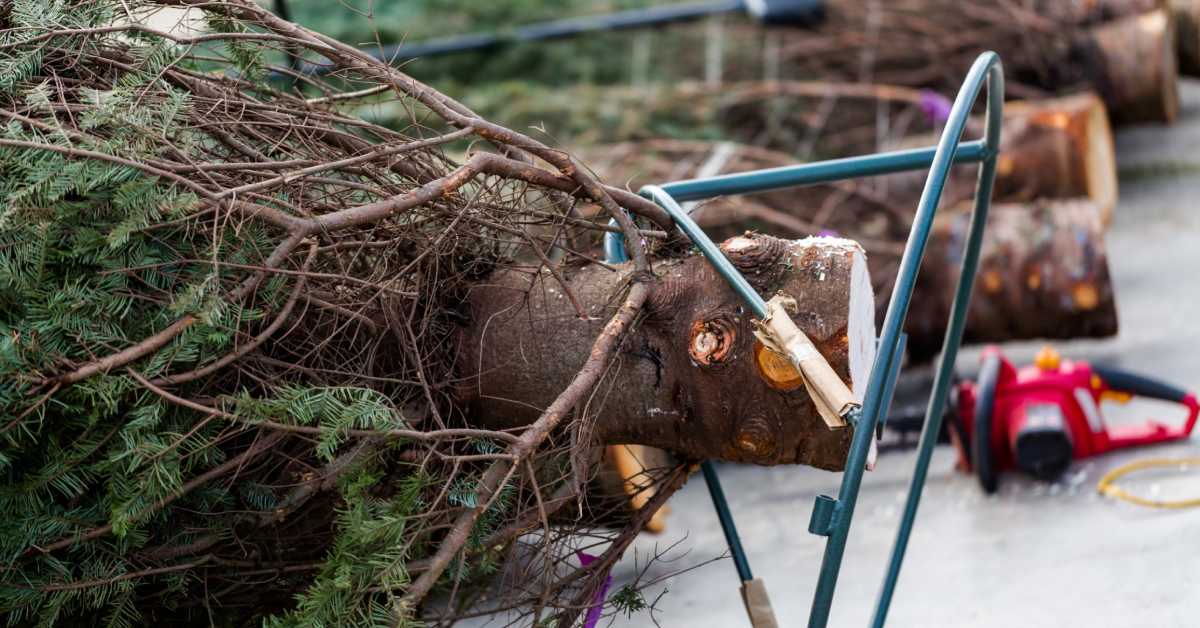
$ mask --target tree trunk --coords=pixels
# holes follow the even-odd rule
[[[1010,94],[1040,98],[1057,93],[1092,88],[1102,95],[1116,123],[1173,122],[1178,110],[1176,33],[1172,10],[1161,0],[1124,0],[1072,2],[1061,0],[1012,1],[979,3],[954,0],[895,0],[870,4],[862,0],[826,0],[828,20],[816,30],[784,35],[789,38],[784,53],[790,74],[785,77],[930,88],[952,95],[979,52],[991,49],[1001,54]]]
[[[1098,95],[1091,91],[1044,100],[1011,101],[1005,104],[1002,137],[993,197],[996,202],[1026,203],[1041,199],[1089,198],[1097,205],[1103,227],[1109,225],[1118,200],[1118,176],[1113,136],[1105,105]],[[963,165],[956,168],[943,195],[943,205],[952,205],[972,198],[975,190],[977,166]],[[927,175],[924,171],[891,175],[893,182],[887,189],[903,203],[914,207]],[[938,138],[931,136],[921,136],[905,141],[903,145],[909,147],[933,145]],[[980,136],[983,132],[983,120],[973,118],[967,136]]]
[[[1200,76],[1200,0],[1170,0],[1176,25],[1176,34],[1179,65],[1179,71],[1183,74],[1190,76]]]
[[[966,342],[998,342],[1017,339],[1097,337],[1113,335],[1117,330],[1117,317],[1097,204],[1082,199],[996,205],[991,210],[964,336]],[[938,218],[929,242],[906,326],[912,358],[918,361],[932,356],[940,348],[953,297],[970,215],[960,210]]]
[[[1175,26],[1175,41],[1178,63],[1178,69],[1181,74],[1191,76],[1200,76],[1200,0],[1093,0],[1089,2],[1079,3],[1076,7],[1081,21],[1100,22],[1111,20],[1134,14],[1146,13],[1161,8],[1166,8],[1171,11]]]
[[[618,356],[588,406],[600,409],[590,439],[597,444],[636,444],[664,448],[688,459],[718,459],[765,464],[801,463],[832,470],[843,468],[853,430],[829,430],[798,377],[783,358],[763,348],[753,335],[752,318],[741,300],[703,257],[695,255],[681,260],[661,260],[655,265],[659,278],[642,319],[627,331]],[[505,272],[470,291],[470,321],[461,331],[457,361],[458,393],[473,424],[498,429],[521,426],[535,419],[586,359],[598,326],[611,315],[621,286],[629,280],[633,268],[623,264],[612,270],[593,264],[569,272],[566,289],[550,276]],[[864,252],[855,242],[836,238],[812,238],[790,242],[764,235],[749,235],[728,239],[721,248],[763,296],[785,291],[801,304],[793,319],[860,399],[874,358],[874,303]],[[591,317],[581,321],[570,302],[577,299]]]
[[[1003,202],[1029,202],[1039,199],[1088,198],[1096,204],[1103,227],[1110,224],[1118,196],[1117,170],[1113,138],[1104,103],[1093,93],[1086,93],[1042,101],[1019,101],[1006,104],[1001,151],[998,158],[995,198]],[[969,194],[973,193],[975,177],[970,177]]]
[[[1119,123],[1162,122],[1171,123],[1177,116],[1179,107],[1177,54],[1175,42],[1176,31],[1172,11],[1162,8],[1150,12],[1122,17],[1093,27],[1077,47],[1077,55],[1088,80],[1103,97],[1114,120]]]

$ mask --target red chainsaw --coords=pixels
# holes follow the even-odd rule
[[[1017,469],[1042,480],[1054,480],[1066,470],[1071,461],[1119,449],[1186,439],[1196,426],[1200,405],[1195,394],[1151,378],[1087,362],[1063,360],[1050,346],[1042,349],[1031,366],[1016,368],[995,346],[984,350],[978,381],[962,381],[957,388],[957,412],[950,422],[950,435],[959,452],[960,468],[975,472],[986,493],[996,492],[999,471]],[[1107,400],[1125,403],[1135,396],[1177,403],[1187,408],[1187,418],[1179,425],[1169,425],[1152,419],[1137,425],[1108,425],[1100,411],[1101,402]]]

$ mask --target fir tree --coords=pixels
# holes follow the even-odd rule
[[[436,584],[452,588],[495,572],[497,556],[512,539],[492,540],[507,524],[528,519],[548,494],[569,483],[562,457],[542,449],[535,474],[525,467],[489,487],[486,470],[506,462],[513,436],[455,430],[446,347],[464,286],[501,266],[527,265],[532,249],[549,249],[537,226],[559,224],[573,204],[501,168],[427,194],[422,191],[463,166],[451,157],[477,128],[439,118],[437,103],[393,86],[397,78],[367,64],[296,86],[268,79],[287,46],[320,47],[314,35],[292,33],[249,2],[206,3],[201,28],[168,31],[152,18],[161,3],[139,0],[12,0],[0,15],[0,438],[0,614],[8,625],[147,625],[168,622],[227,625],[263,622],[272,626],[396,626],[419,620],[409,593],[415,564],[426,565],[452,523],[473,512],[469,540]],[[374,86],[392,87],[390,100],[412,111],[405,128],[390,130],[338,112],[336,95]],[[397,204],[358,222],[354,212]],[[496,145],[521,142],[491,134]]]

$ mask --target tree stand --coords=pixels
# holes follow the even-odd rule
[[[808,528],[812,534],[828,537],[809,618],[809,627],[826,627],[863,473],[883,425],[899,371],[906,338],[902,330],[935,216],[952,164],[981,163],[969,232],[933,390],[929,401],[908,496],[871,625],[884,626],[936,441],[963,331],[995,179],[1003,102],[1003,75],[999,57],[991,51],[978,56],[959,91],[937,146],[674,182],[659,186],[646,186],[639,192],[665,209],[717,271],[745,301],[758,320],[769,318],[767,303],[679,204],[688,201],[928,168],[928,174],[898,272],[861,408],[854,406],[837,410],[854,431],[837,498],[822,494],[816,498]],[[714,467],[706,462],[701,467],[743,586],[742,593],[753,626],[776,626],[763,583],[753,577]],[[985,132],[982,140],[961,141],[970,111],[985,83],[987,87]],[[625,245],[618,234],[609,232],[604,245],[609,262],[625,260]],[[788,346],[790,360],[799,367],[803,358]]]

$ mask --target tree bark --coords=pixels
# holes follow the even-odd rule
[[[1001,54],[1010,92],[1027,98],[1091,88],[1101,93],[1116,123],[1173,122],[1178,110],[1176,33],[1173,13],[1162,0],[1109,0],[1074,2],[1060,0],[1012,1],[979,3],[950,0],[893,0],[871,4],[860,0],[826,0],[828,20],[814,31],[788,35],[784,53],[791,74],[833,81],[870,82],[909,87],[930,88],[952,95],[979,52],[991,49]]]
[[[1200,0],[1170,0],[1176,25],[1176,34],[1179,66],[1179,70],[1182,74],[1190,76],[1200,76]]]
[[[1175,26],[1175,40],[1178,62],[1178,69],[1181,74],[1191,76],[1200,76],[1200,0],[1092,0],[1074,5],[1080,22],[1101,22],[1153,11],[1162,8],[1168,8],[1172,14]]]
[[[618,354],[595,395],[575,415],[596,418],[588,424],[591,443],[647,445],[669,450],[686,459],[717,459],[764,464],[801,463],[835,471],[844,465],[852,430],[829,430],[805,390],[753,336],[752,317],[741,300],[702,256],[657,262],[657,278],[645,317],[627,331]],[[472,424],[498,429],[519,427],[532,421],[586,358],[596,327],[614,305],[612,299],[631,278],[632,269],[624,264],[613,270],[594,265],[568,271],[565,287],[549,276],[504,272],[470,291],[470,322],[462,328],[457,356],[458,393]],[[749,235],[728,239],[721,248],[763,296],[783,290],[801,305],[793,319],[860,399],[874,357],[874,303],[864,253],[856,243],[839,238],[812,238],[790,242],[764,235]],[[579,319],[565,290],[583,304],[590,318]]]
[[[1164,7],[1150,12],[1127,16],[1097,25],[1077,45],[1077,55],[1088,80],[1103,97],[1114,120],[1119,123],[1162,122],[1171,123],[1177,118],[1179,106],[1178,83],[1178,68],[1175,24],[1172,12]]]
[[[1006,129],[991,228],[984,233],[986,252],[1009,248],[1014,234],[1031,239],[1021,256],[1037,258],[1045,275],[1054,278],[1069,273],[1091,277],[1098,297],[1096,308],[1056,307],[1045,292],[1034,321],[1018,307],[989,306],[990,311],[1008,312],[1015,320],[1002,324],[976,313],[990,297],[978,297],[966,335],[968,342],[995,342],[1017,339],[1108,336],[1116,332],[1113,296],[1104,254],[1103,225],[1115,195],[1116,168],[1112,156],[1112,138],[1096,96],[1086,94],[1043,102],[1013,105],[1005,120]],[[876,293],[889,292],[926,173],[905,173],[833,185],[802,187],[760,194],[714,199],[699,207],[695,217],[713,237],[725,237],[753,229],[796,238],[828,230],[862,243],[868,250]],[[922,319],[908,329],[917,359],[927,359],[940,345],[952,298],[959,253],[945,253],[951,238],[962,235],[948,230],[943,217],[925,258],[925,276],[917,283],[911,318]],[[611,180],[628,180],[634,185],[690,175],[687,171],[673,172],[679,163],[698,163],[713,150],[713,143],[662,141],[598,149],[592,159]],[[724,173],[792,164],[792,156],[754,147],[737,147]],[[957,167],[944,194],[942,214],[969,203],[973,195],[977,166]],[[1064,236],[1073,228],[1082,240],[1064,243],[1058,254],[1034,245],[1044,238]],[[1016,270],[992,276],[1021,293],[1027,278]],[[1043,198],[1056,196],[1090,196],[1086,201]],[[887,299],[877,299],[879,321],[886,309]],[[1051,281],[1070,300],[1071,291]]]
[[[1037,199],[1088,198],[1096,204],[1103,226],[1110,224],[1118,197],[1117,169],[1113,137],[1105,105],[1095,93],[1085,93],[1042,101],[1019,101],[1006,104],[1000,154],[998,158],[995,198],[1003,202],[1029,202]],[[973,192],[974,180],[971,176],[968,195]]]
[[[1111,336],[1117,332],[1117,317],[1098,208],[1092,201],[1081,199],[994,205],[990,214],[964,336],[966,342],[999,342],[1008,340],[1041,338],[1056,339]],[[969,219],[968,212],[958,211],[939,217],[930,239],[906,325],[911,356],[917,362],[932,356],[940,349],[956,285]]]
[[[1104,102],[1093,92],[1082,92],[1077,94],[1043,100],[1012,101],[1005,104],[1000,151],[993,197],[996,202],[1027,203],[1041,199],[1063,199],[1088,198],[1096,204],[1103,227],[1110,224],[1118,199],[1118,175],[1113,134]],[[975,190],[977,166],[963,165],[955,168],[943,196],[943,205],[953,205],[972,198]],[[890,175],[887,188],[899,203],[914,206],[926,179],[925,171]],[[926,135],[906,140],[902,146],[911,147],[934,145],[938,138]],[[980,136],[983,132],[983,119],[972,119],[967,136]]]

